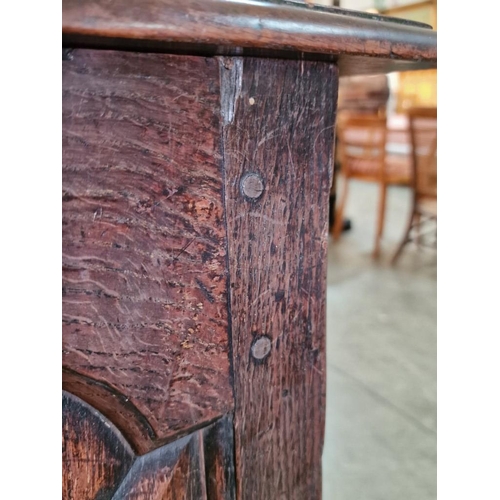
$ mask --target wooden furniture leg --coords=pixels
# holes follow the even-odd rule
[[[417,246],[418,251],[422,251],[421,245],[422,241],[421,230],[421,214],[418,212],[414,212],[413,216],[414,220],[414,224],[416,235],[415,234],[415,239]]]
[[[382,237],[383,233],[385,218],[386,199],[387,193],[387,185],[384,183],[380,183],[380,191],[379,204],[377,214],[377,223],[375,241],[375,245],[373,254],[374,258],[378,258],[380,255],[380,241]]]
[[[416,220],[416,213],[414,207],[413,207],[408,221],[406,230],[404,236],[395,253],[391,261],[391,264],[395,264],[399,258],[405,245],[410,241],[410,234]]]
[[[332,152],[336,105],[332,100],[337,84],[337,68],[330,63],[299,61],[282,61],[248,58],[241,61],[232,59],[222,78],[223,86],[235,81],[241,81],[236,104],[222,102],[222,109],[235,109],[234,115],[226,116],[224,128],[224,165],[225,171],[231,325],[235,397],[235,451],[237,498],[242,500],[265,499],[301,500],[321,498],[321,463],[325,410],[325,332],[326,254],[328,238],[328,202],[332,176]],[[295,118],[299,113],[303,117],[299,122]]]
[[[348,178],[344,178],[341,197],[336,211],[334,224],[333,235],[335,241],[339,239],[342,232],[344,214],[348,193],[348,188],[349,180]]]
[[[419,252],[425,244],[425,234],[422,230],[422,225],[430,221],[437,221],[437,160],[436,156],[437,148],[437,108],[413,108],[408,111],[410,127],[410,132],[412,147],[412,160],[413,180],[412,184],[413,194],[412,210],[406,233],[392,260],[393,265],[397,260],[405,244],[411,241],[415,241]],[[415,235],[410,234],[413,228]]]

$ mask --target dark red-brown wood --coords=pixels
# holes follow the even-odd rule
[[[207,500],[205,481],[205,476],[203,450],[203,444],[199,430],[170,444],[137,458],[128,474],[120,485],[115,495],[115,499],[140,500]]]
[[[212,421],[233,409],[233,393],[230,384],[228,337],[226,247],[220,144],[219,68],[216,59],[152,54],[78,50],[64,54],[63,67],[63,381],[66,388],[86,399],[117,425],[140,454]]]
[[[121,434],[109,420],[85,402],[63,390],[63,500],[103,500],[107,499],[122,500],[234,500],[234,471],[232,455],[233,443],[232,418],[225,416],[215,423],[140,457],[135,457],[130,447]]]
[[[203,436],[204,450],[203,449],[204,456],[207,496],[209,500],[231,500],[235,499],[235,480],[234,457],[234,445],[233,422],[232,417],[225,416],[213,424],[205,428],[201,431]]]
[[[325,407],[325,309],[328,202],[332,171],[332,156],[337,85],[337,67],[326,63],[255,59],[222,59],[222,110],[224,122],[224,165],[229,252],[231,323],[235,381],[235,425],[237,493],[239,499],[311,500],[321,498],[321,458],[323,442]],[[249,173],[253,176],[252,186],[258,185],[256,177],[261,179],[264,189],[246,189]]]
[[[113,47],[128,51],[64,50],[63,55],[63,387],[83,400],[67,395],[68,411],[63,422],[63,486],[67,498],[161,499],[254,500],[312,500],[321,498],[321,465],[325,404],[325,299],[328,202],[332,171],[333,138],[338,75],[436,67],[436,33],[419,25],[335,9],[300,6],[291,2],[199,0],[63,0],[63,43],[102,49]],[[197,57],[193,55],[222,55],[226,58]],[[176,56],[152,52],[182,52]]]
[[[62,495],[64,500],[105,499],[110,499],[129,470],[135,458],[131,448],[111,422],[106,419],[98,412],[83,401],[67,392],[63,392],[62,401],[62,458],[63,472]]]
[[[105,46],[109,44],[125,48],[136,48],[170,51],[180,49],[187,53],[234,54],[256,55],[278,55],[288,57],[292,54],[333,56],[340,66],[341,74],[376,73],[410,69],[435,67],[437,58],[436,35],[428,26],[398,19],[335,8],[315,7],[294,2],[254,0],[247,2],[243,0],[227,1],[221,0],[92,0],[63,0],[63,32],[65,43],[98,44]]]

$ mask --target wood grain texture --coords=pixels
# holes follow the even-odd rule
[[[63,47],[93,48],[101,50],[124,50],[140,52],[161,53],[166,53],[182,55],[196,55],[205,57],[226,56],[258,57],[263,58],[321,61],[335,63],[339,70],[339,76],[368,75],[379,75],[389,73],[437,68],[437,61],[432,61],[420,59],[411,60],[395,59],[365,55],[361,55],[297,52],[289,50],[263,49],[253,47],[225,46],[209,44],[207,45],[188,43],[165,42],[160,40],[151,40],[98,37],[83,35],[63,35]]]
[[[226,416],[213,424],[138,458],[113,498],[117,500],[234,500],[234,481],[232,420],[230,416]]]
[[[63,367],[63,389],[73,394],[78,394],[79,397],[85,401],[92,401],[93,407],[104,409],[109,420],[122,430],[129,441],[135,443],[134,448],[140,453],[144,453],[153,446],[156,440],[156,434],[149,422],[131,401],[128,397],[114,389],[107,384],[86,376],[80,374],[70,369]]]
[[[207,500],[205,484],[204,460],[202,452],[203,445],[200,430],[142,456],[137,458],[129,472],[114,495],[113,500]]]
[[[204,58],[102,51],[76,50],[67,54],[63,63],[63,369],[63,381],[114,422],[140,454],[210,422],[233,409],[233,396],[229,378],[226,247],[222,185],[219,114],[219,70],[217,61]]]
[[[137,458],[129,445],[116,427],[94,408],[70,393],[63,391],[63,500],[234,500],[234,483],[232,419],[228,414],[213,424]]]
[[[321,457],[323,442],[325,406],[325,310],[328,203],[332,172],[332,157],[337,86],[337,67],[327,63],[253,59],[221,59],[222,82],[221,86],[224,126],[224,164],[226,184],[226,206],[229,246],[231,327],[235,378],[235,430],[237,498],[243,500],[313,500],[321,497]],[[265,189],[258,199],[249,199],[242,194],[240,179],[250,172],[260,175]],[[257,347],[257,339],[271,340],[271,351]],[[234,93],[225,89],[235,81],[240,83]],[[253,358],[252,350],[261,353]]]
[[[227,415],[201,431],[203,436],[207,496],[208,500],[235,500],[234,442],[233,427],[233,421],[231,416]]]
[[[437,59],[437,34],[424,25],[387,17],[335,8],[316,7],[292,2],[255,0],[251,2],[237,0],[229,2],[222,0],[118,0],[63,0],[63,35],[66,43],[93,43],[97,36],[101,45],[106,46],[106,39],[113,40],[116,45],[130,48],[146,42],[160,50],[173,51],[177,47],[191,53],[259,55],[255,51],[279,51],[281,57],[286,53],[327,55],[339,57],[343,75],[381,71],[401,71],[405,69],[435,67]],[[270,57],[269,52],[260,56]]]
[[[135,458],[131,448],[118,431],[112,424],[94,409],[78,398],[68,393],[63,391],[62,402],[62,456],[63,472],[62,495],[64,500],[102,500],[112,497],[118,486],[127,473]]]

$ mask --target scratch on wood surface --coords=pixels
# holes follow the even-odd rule
[[[323,128],[323,129],[318,132],[313,143],[313,152],[316,153],[316,143],[319,137],[326,131],[330,129],[332,129],[332,135],[333,137],[335,126],[335,124]]]
[[[288,123],[281,126],[275,128],[266,134],[262,139],[258,141],[256,151],[263,144],[272,138],[277,134],[275,133],[282,132],[288,130],[289,126],[289,124]]]
[[[173,101],[174,102],[178,100],[180,98],[184,96],[189,96],[189,94],[187,93],[181,93],[181,94],[174,98]]]
[[[235,389],[235,428],[237,480],[239,496],[242,500],[257,498],[284,498],[288,500],[321,499],[321,455],[323,439],[325,399],[324,348],[327,221],[327,207],[331,177],[335,99],[337,71],[334,65],[306,61],[296,62],[246,58],[239,106],[230,125],[224,131],[224,150],[245,152],[224,155],[229,249],[231,320]],[[242,198],[237,180],[250,170],[262,176],[267,186],[264,196],[251,206]],[[266,363],[259,366],[249,362],[254,332],[264,331],[273,345]],[[253,106],[244,106],[250,96],[260,96]]]
[[[255,218],[259,218],[269,223],[281,226],[286,226],[286,221],[282,220],[275,219],[265,215],[255,212],[248,212],[246,213],[242,213],[233,218],[237,219],[244,218],[244,217],[249,216]]]
[[[93,382],[72,381],[72,388],[100,410],[112,415],[137,449],[143,452],[231,410],[233,403],[229,375],[227,324],[226,239],[219,141],[221,130],[219,61],[212,58],[77,49],[63,66],[63,367]],[[188,378],[184,370],[171,379],[171,372],[178,362],[190,367]],[[90,382],[95,389],[97,383],[113,388],[113,394],[86,389]],[[135,410],[122,413],[121,395],[133,403]],[[238,81],[238,64],[229,73]],[[144,431],[143,419],[147,420],[153,432]],[[239,92],[235,92],[230,101],[234,107]],[[183,399],[189,393],[192,402]],[[184,140],[196,136],[196,141]]]

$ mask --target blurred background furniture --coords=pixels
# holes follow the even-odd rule
[[[334,239],[338,239],[342,229],[342,223],[349,185],[349,180],[354,179],[378,183],[380,188],[380,194],[378,207],[374,249],[373,253],[374,257],[378,257],[380,253],[380,242],[383,232],[387,190],[388,185],[410,185],[410,164],[408,155],[403,155],[387,153],[387,120],[384,114],[353,113],[345,112],[339,116],[337,121],[338,157],[344,179],[344,184],[341,198],[338,206],[334,228]]]
[[[437,103],[437,68],[412,71],[399,71],[384,75],[361,75],[339,78],[338,111],[339,115],[345,110],[373,112],[385,111],[387,118],[387,143],[386,150],[389,154],[409,156],[411,148],[407,120],[406,110],[415,107],[435,107]],[[398,0],[342,0],[339,6],[351,9],[362,10],[376,14],[382,14],[393,17],[425,23],[435,30],[437,26],[437,0],[402,1]],[[333,232],[337,211],[337,181],[340,165],[337,154],[330,197],[330,232]],[[340,227],[342,231],[355,226],[355,222],[345,215]],[[333,0],[319,0],[315,2],[327,5],[337,5]]]
[[[346,76],[339,78],[337,115],[341,117],[346,112],[377,114],[385,116],[387,103],[390,96],[390,90],[387,76],[383,74],[378,75]],[[330,196],[330,206],[329,229],[332,233],[335,224],[337,209],[337,180],[340,169],[340,164],[337,145],[338,139],[336,134],[335,141],[334,164],[334,171]],[[340,227],[340,231],[350,229],[351,225],[351,220],[344,217],[338,224]]]
[[[437,230],[435,226],[437,220],[437,108],[413,108],[408,111],[410,133],[412,149],[411,153],[413,201],[412,208],[405,234],[392,260],[394,264],[400,256],[405,245],[414,240],[418,245],[435,246],[437,242]],[[429,242],[427,236],[432,233],[435,237]],[[429,230],[429,221],[432,225]],[[422,232],[425,227],[427,232]]]

